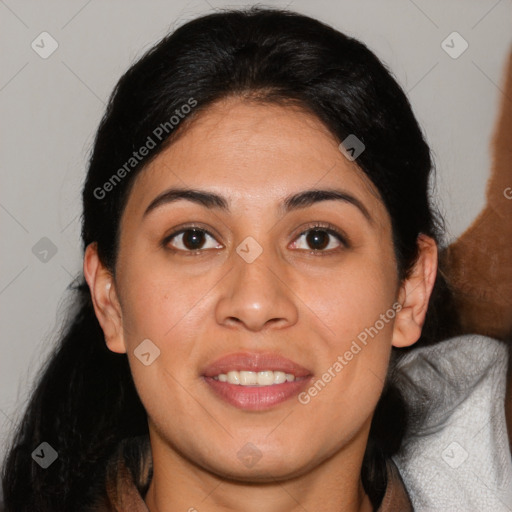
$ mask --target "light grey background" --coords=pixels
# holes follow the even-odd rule
[[[220,0],[168,1],[85,0],[37,1],[0,0],[0,38],[2,49],[0,68],[1,169],[0,214],[2,248],[0,274],[0,324],[3,328],[0,343],[0,457],[4,452],[12,427],[23,410],[33,378],[55,340],[66,305],[66,288],[82,268],[80,241],[80,196],[90,147],[108,97],[121,74],[132,62],[168,31],[197,16],[219,8],[247,5],[255,2],[226,3]],[[448,224],[448,241],[461,234],[485,204],[485,186],[491,164],[489,145],[502,94],[503,67],[510,47],[512,0],[453,0],[449,1],[401,0],[386,1],[284,0],[266,4],[291,8],[324,21],[363,41],[386,62],[406,91],[434,152],[437,168],[436,197]],[[467,50],[455,60],[441,48],[441,42],[455,30],[470,44]],[[30,45],[45,30],[58,42],[58,48],[47,60],[40,57]],[[42,237],[50,238],[58,252],[46,262],[41,262],[31,250]]]

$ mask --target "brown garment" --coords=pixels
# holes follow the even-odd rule
[[[116,474],[107,485],[107,490],[108,498],[91,510],[97,512],[149,512],[139,489],[135,483],[131,473],[124,463],[123,459],[120,457]],[[376,512],[413,512],[413,508],[398,469],[391,459],[387,465],[388,484],[381,504]],[[141,488],[147,489],[149,485],[149,479],[145,480],[143,478],[139,484],[143,484]],[[150,472],[146,472],[146,476],[150,476]]]
[[[443,252],[441,259],[441,264],[454,291],[455,299],[461,322],[461,334],[481,334],[508,342],[512,342],[512,235],[512,52],[510,52],[505,67],[505,74],[500,97],[501,103],[498,117],[491,143],[492,166],[487,188],[487,202],[486,206],[468,229]],[[506,402],[506,413],[509,441],[512,451],[512,349],[511,351]]]
[[[381,504],[377,510],[377,512],[413,512],[412,504],[398,469],[392,460],[389,460],[387,466],[388,484]]]
[[[512,141],[512,52],[510,52],[506,64],[500,98],[501,104],[490,147],[492,158],[492,165],[486,193],[487,204],[469,228],[449,246],[442,256],[443,267],[455,292],[455,297],[461,318],[463,334],[480,334],[503,340],[510,341],[512,334]]]

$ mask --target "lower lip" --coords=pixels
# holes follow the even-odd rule
[[[291,382],[287,382],[265,386],[245,386],[233,384],[216,380],[211,377],[202,377],[205,381],[216,394],[222,399],[233,406],[242,409],[256,411],[268,409],[278,404],[282,403],[299,394],[307,385],[311,378],[301,378]]]

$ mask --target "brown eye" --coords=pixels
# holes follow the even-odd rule
[[[330,235],[324,230],[319,230],[315,229],[310,231],[306,237],[306,241],[312,250],[321,250],[325,248],[329,243],[329,239]]]
[[[300,234],[293,243],[293,248],[298,249],[307,250],[320,253],[326,253],[348,246],[344,237],[336,231],[330,228],[326,228],[319,226],[307,230]]]
[[[187,249],[191,250],[195,250],[200,249],[203,245],[205,241],[205,233],[201,231],[197,230],[188,230],[183,233],[183,239],[182,237],[183,244]]]
[[[168,242],[174,249],[182,251],[196,251],[204,249],[218,248],[221,247],[212,236],[202,229],[189,228],[176,233],[168,238]]]

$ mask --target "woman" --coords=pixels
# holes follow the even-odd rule
[[[393,371],[402,351],[419,341],[424,345],[449,334],[449,326],[422,332],[432,291],[447,294],[437,270],[438,223],[429,201],[430,152],[404,93],[380,61],[364,45],[315,20],[287,11],[253,9],[218,13],[191,21],[158,43],[123,76],[116,87],[98,131],[83,192],[84,280],[77,289],[78,303],[58,348],[42,374],[3,472],[5,503],[8,511],[156,510],[319,510],[336,511],[411,510],[410,499],[391,457],[398,450],[407,425],[406,405],[393,384]],[[46,459],[51,448],[52,464],[34,464]]]

